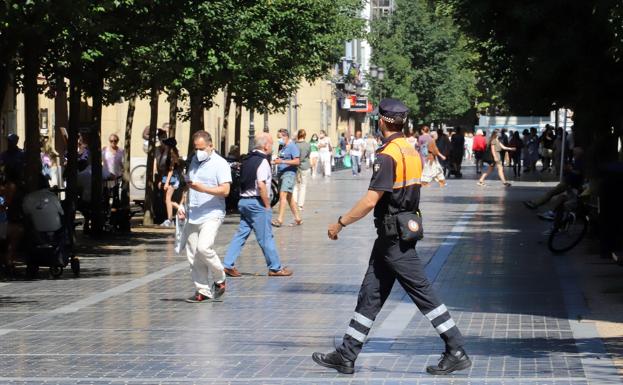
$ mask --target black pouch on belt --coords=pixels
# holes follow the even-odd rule
[[[422,222],[422,218],[419,212],[402,212],[395,215],[398,232],[401,240],[407,242],[413,242],[421,240],[424,236]]]
[[[384,216],[382,223],[383,235],[390,238],[399,236],[399,234],[397,226],[396,216],[388,214]]]

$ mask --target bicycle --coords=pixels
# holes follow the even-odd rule
[[[552,228],[548,240],[548,247],[552,253],[563,253],[569,251],[579,244],[587,233],[589,225],[594,217],[593,212],[597,208],[584,201],[584,199],[576,193],[571,196],[563,203],[556,207]]]
[[[140,190],[145,190],[146,186],[146,165],[139,165],[134,167],[131,171],[130,176],[130,182],[135,189]]]

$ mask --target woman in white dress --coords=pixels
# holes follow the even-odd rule
[[[332,147],[330,139],[326,134],[325,131],[321,130],[319,136],[318,145],[318,149],[320,160],[320,168],[324,176],[327,177],[331,175],[331,155]]]

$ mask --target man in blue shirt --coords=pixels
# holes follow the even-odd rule
[[[195,151],[190,164],[186,178],[189,189],[188,196],[188,205],[186,209],[182,207],[178,210],[178,217],[186,221],[182,243],[186,243],[186,251],[188,260],[191,266],[191,275],[196,288],[196,293],[185,301],[194,303],[201,302],[222,296],[225,291],[225,275],[224,268],[216,252],[213,247],[217,232],[225,217],[225,198],[229,193],[232,180],[230,167],[226,160],[215,152],[210,134],[205,131],[198,131],[193,136]],[[209,277],[211,272],[213,284],[212,286]]]
[[[278,174],[280,185],[280,192],[279,211],[278,218],[272,221],[272,226],[280,227],[283,223],[286,204],[288,204],[293,214],[295,220],[292,225],[299,225],[303,223],[300,217],[296,203],[292,198],[292,194],[296,183],[297,171],[300,164],[300,152],[297,146],[290,138],[289,132],[285,129],[280,129],[278,133],[279,142],[282,147],[279,153],[279,157],[273,162],[278,165]]]

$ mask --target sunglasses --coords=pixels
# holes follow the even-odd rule
[[[120,141],[118,140],[112,139],[114,140],[110,140],[110,143],[117,143]]]

